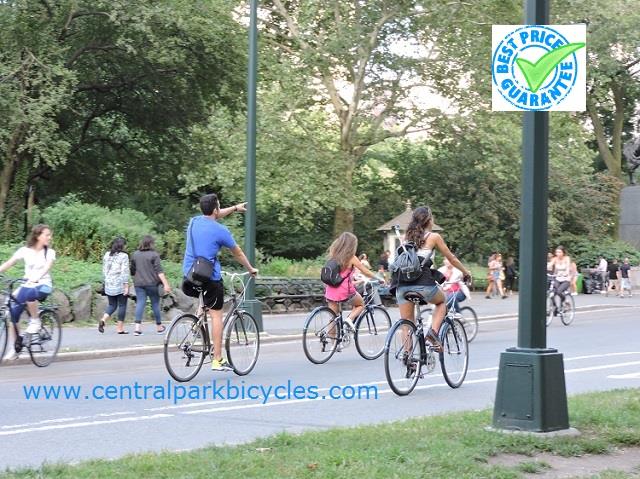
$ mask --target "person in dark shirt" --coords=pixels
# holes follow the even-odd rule
[[[632,296],[631,285],[629,276],[629,272],[631,268],[629,262],[629,258],[624,258],[624,261],[622,265],[621,264],[619,269],[620,275],[620,297],[622,298],[624,295],[624,290],[627,290],[630,298]]]
[[[162,334],[166,328],[161,322],[160,297],[158,286],[163,285],[165,294],[171,293],[171,288],[162,268],[160,256],[154,248],[155,242],[154,238],[149,235],[145,235],[142,239],[140,244],[138,250],[133,253],[130,263],[130,271],[133,279],[136,296],[135,328],[134,335],[142,335],[141,324],[146,304],[147,296],[150,300],[155,320],[157,333]]]
[[[607,296],[614,288],[617,293],[620,289],[619,281],[618,279],[619,267],[618,260],[614,259],[607,267],[609,278],[609,285],[607,291]]]

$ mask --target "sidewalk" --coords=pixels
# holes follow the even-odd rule
[[[99,333],[96,326],[89,327],[85,326],[81,327],[67,326],[63,328],[62,342],[57,361],[101,358],[152,353],[161,351],[163,347],[164,334],[160,335],[155,332],[155,324],[149,321],[143,323],[143,336],[133,336],[134,324],[126,324],[126,329],[131,333],[127,335],[119,335],[115,333],[115,321],[106,325],[104,334]],[[261,334],[261,342],[266,343],[301,339],[302,330],[308,312],[299,313],[263,315],[263,324],[264,330]],[[472,300],[462,303],[474,308],[480,320],[514,317],[518,314],[518,295],[503,299],[485,299],[481,293],[474,293]],[[594,310],[633,306],[640,307],[640,293],[631,298],[608,297],[599,295],[580,295],[575,297],[577,310]],[[30,362],[27,352],[23,352],[18,360],[2,363],[5,364],[20,364]],[[399,319],[398,307],[389,307],[388,311],[393,322]],[[167,318],[164,324],[168,326],[171,319]]]

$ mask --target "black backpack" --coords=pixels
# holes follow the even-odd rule
[[[341,267],[335,259],[331,259],[326,262],[321,271],[321,281],[325,284],[332,287],[337,287],[341,285],[345,278],[340,275]]]
[[[422,262],[417,254],[417,248],[415,244],[411,242],[407,242],[400,246],[397,251],[397,256],[394,261],[390,266],[390,271],[397,276],[399,283],[413,283],[421,277],[424,271]]]

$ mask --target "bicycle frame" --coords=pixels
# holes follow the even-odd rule
[[[242,287],[239,295],[235,289],[235,282],[237,278],[248,275],[249,273],[223,273],[231,277],[229,287],[231,307],[223,318],[223,332],[227,327],[229,322],[233,316],[244,313],[244,310],[239,308],[246,298],[246,290],[248,283],[254,277],[249,277],[246,283],[241,281]],[[196,330],[202,327],[205,333],[204,344],[206,350],[206,354],[210,356],[212,347],[209,327],[209,323],[207,320],[209,308],[204,304],[204,295],[201,290],[198,299],[198,309],[195,316],[198,320],[193,327]],[[187,338],[178,346],[182,349],[183,343]],[[246,331],[241,332],[247,337],[246,336]]]

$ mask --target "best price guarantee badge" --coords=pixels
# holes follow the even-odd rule
[[[586,107],[586,24],[571,25],[492,25],[492,111],[584,111]]]

